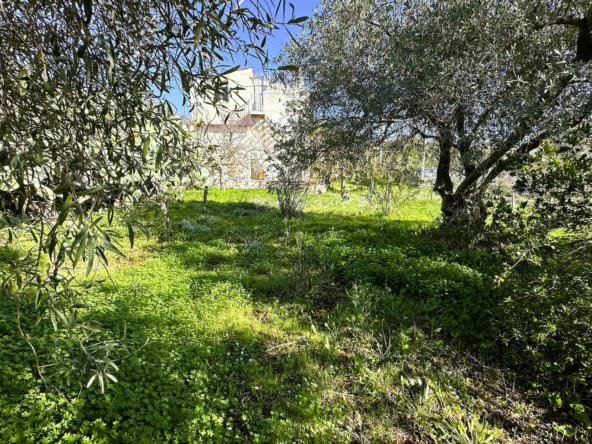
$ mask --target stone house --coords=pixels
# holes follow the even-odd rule
[[[288,100],[299,89],[282,83],[276,75],[256,74],[253,68],[244,68],[229,74],[225,77],[223,97],[219,97],[218,107],[213,106],[211,101],[203,97],[192,96],[192,121],[198,124],[202,144],[207,147],[205,153],[208,160],[208,183],[214,186],[236,188],[265,188],[269,180],[273,180],[275,176],[273,165],[275,141],[272,128],[283,121]]]

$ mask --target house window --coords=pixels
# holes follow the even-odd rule
[[[259,160],[255,159],[254,159],[252,160],[251,161],[251,179],[254,180],[259,180],[263,181],[265,178],[264,169],[262,164]]]

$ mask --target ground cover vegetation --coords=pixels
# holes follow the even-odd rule
[[[586,322],[590,301],[585,282],[553,304],[545,294],[557,283],[529,282],[540,274],[539,266],[524,260],[498,284],[509,256],[463,245],[435,228],[441,202],[425,190],[395,216],[385,217],[352,183],[348,184],[348,200],[343,201],[339,190],[310,195],[302,218],[284,220],[274,197],[264,191],[210,190],[210,202],[203,204],[201,191],[187,191],[183,199],[170,207],[172,230],[165,230],[160,218],[146,213],[143,220],[152,237],[136,239],[134,248],[122,248],[127,258],[112,257],[108,273],[101,269],[87,279],[84,267],[78,267],[79,283],[85,288],[81,321],[94,319],[101,323],[107,341],[126,331],[128,348],[137,351],[119,362],[118,383],[106,385],[104,396],[98,383],[85,390],[62,383],[59,392],[47,390],[36,374],[35,359],[15,327],[13,300],[1,298],[0,437],[5,442],[559,442],[585,441],[586,418],[573,412],[587,412],[587,376],[569,379],[590,360]],[[23,314],[22,322],[40,355],[49,363],[70,362],[69,350],[54,352],[53,338],[67,335],[67,328],[35,323],[34,313]],[[581,274],[589,262],[575,261],[562,275]],[[128,231],[125,222],[116,215],[111,229],[122,236]],[[17,244],[2,248],[3,257],[23,255]],[[544,269],[562,266],[550,255]]]
[[[308,93],[291,102],[291,113],[282,130],[285,135],[280,144],[303,169],[325,164],[351,171],[363,170],[367,158],[375,162],[377,149],[406,139],[409,146],[418,137],[428,142],[437,164],[433,190],[441,196],[441,219],[434,236],[450,244],[497,256],[503,265],[491,283],[506,297],[502,305],[476,292],[469,305],[486,301],[478,318],[490,332],[464,332],[477,339],[496,338],[480,341],[481,348],[504,346],[496,351],[514,364],[508,366],[536,369],[548,388],[561,381],[561,392],[549,389],[549,399],[558,406],[569,400],[575,418],[589,427],[590,421],[585,405],[590,383],[587,358],[575,350],[589,350],[589,334],[590,240],[588,160],[590,151],[592,11],[588,2],[489,2],[457,0],[439,2],[351,0],[343,2],[324,0],[297,40],[286,46],[282,61],[299,66]],[[513,194],[511,206],[505,199],[507,193],[520,192],[518,210]],[[402,172],[406,163],[399,158],[393,165]],[[404,159],[416,157],[417,150],[411,150]],[[566,435],[575,432],[565,427]]]

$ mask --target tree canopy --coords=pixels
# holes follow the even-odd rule
[[[304,110],[292,124],[293,140],[322,127],[324,143],[295,143],[304,159],[339,151],[353,157],[371,141],[413,134],[436,141],[439,149],[437,175],[434,189],[442,196],[443,215],[483,219],[485,212],[479,198],[503,171],[520,168],[546,139],[557,139],[589,118],[591,109],[592,9],[586,1],[486,2],[474,0],[423,1],[326,0],[307,25],[297,44],[288,45],[284,55],[287,62],[300,66],[309,89],[305,104],[293,105]],[[456,158],[462,167],[455,177],[452,165]]]

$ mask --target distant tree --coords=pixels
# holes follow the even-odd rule
[[[434,189],[442,198],[442,212],[445,217],[458,223],[474,220],[485,221],[486,212],[481,197],[502,172],[522,168],[547,139],[552,139],[588,120],[592,107],[592,6],[585,0],[483,2],[479,0],[387,0],[325,0],[297,41],[286,47],[284,62],[298,66],[308,88],[308,94],[292,106],[291,136],[296,154],[305,160],[337,153],[354,157],[368,146],[368,141],[378,141],[415,133],[438,143],[438,167]],[[323,133],[322,143],[308,144],[297,143],[313,131]],[[456,160],[462,167],[457,186],[453,183],[452,168]]]
[[[20,322],[22,308],[34,310],[39,320],[51,318],[54,328],[69,332],[64,343],[73,357],[68,365],[49,368],[55,373],[83,384],[99,381],[102,387],[112,376],[115,344],[104,344],[96,337],[97,325],[78,321],[76,313],[89,307],[76,301],[80,291],[72,269],[85,260],[88,276],[98,262],[107,263],[107,252],[122,255],[116,245],[116,233],[102,225],[104,215],[110,224],[115,207],[147,198],[157,202],[166,214],[166,189],[194,169],[198,158],[195,144],[189,139],[165,94],[170,92],[173,84],[178,84],[187,104],[190,90],[217,103],[224,74],[238,68],[225,65],[225,60],[251,55],[268,62],[263,45],[285,14],[285,0],[253,1],[244,6],[240,0],[16,0],[0,2],[0,193],[2,237],[10,243],[17,238],[31,247],[27,253],[0,264],[1,294],[15,299],[17,327],[34,352],[35,348]],[[132,245],[138,221],[126,220]],[[37,359],[38,372],[45,382],[44,371]],[[293,17],[286,23],[300,23],[303,19]],[[40,266],[47,257],[50,267]]]
[[[393,141],[387,141],[369,151],[365,161],[358,163],[357,178],[365,184],[368,190],[366,195],[371,205],[378,206],[386,216],[398,212],[405,203],[415,198],[421,189],[421,151],[422,145],[414,138],[400,138]]]
[[[258,135],[251,131],[249,126],[229,122],[225,124],[205,126],[201,126],[201,143],[204,147],[203,152],[203,162],[206,167],[218,173],[221,189],[226,189],[226,182],[229,177],[238,177],[244,172],[246,168],[250,168],[249,162],[256,156],[263,146],[260,140],[258,140]]]

